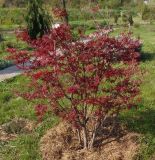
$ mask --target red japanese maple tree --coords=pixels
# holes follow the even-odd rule
[[[11,53],[9,58],[13,60],[17,65],[27,72],[27,75],[31,77],[32,81],[31,85],[32,91],[24,94],[24,97],[30,100],[38,99],[41,100],[46,100],[46,103],[38,104],[36,107],[36,112],[40,120],[45,112],[50,109],[55,114],[71,124],[78,134],[79,140],[83,147],[88,149],[93,147],[96,139],[98,130],[104,123],[108,117],[117,117],[120,111],[134,107],[137,105],[140,81],[137,77],[137,73],[139,72],[138,63],[140,42],[131,38],[130,35],[122,35],[116,38],[109,36],[103,29],[95,33],[95,36],[87,37],[85,39],[79,39],[79,41],[75,41],[71,32],[70,26],[66,24],[62,24],[60,27],[53,29],[46,35],[36,40],[31,40],[26,31],[19,33],[17,37],[27,42],[35,50],[31,51],[20,51],[11,48],[7,50]],[[26,64],[25,66],[20,64]]]

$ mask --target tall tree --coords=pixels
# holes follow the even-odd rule
[[[66,6],[66,0],[62,0],[63,8],[66,13],[65,18],[64,16],[65,19],[65,21],[68,25],[69,20],[67,11]]]

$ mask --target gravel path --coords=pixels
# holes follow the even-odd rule
[[[10,66],[12,67],[9,67],[5,69],[0,71],[0,82],[4,81],[4,80],[12,78],[18,75],[22,74],[23,71],[19,69],[15,66]]]

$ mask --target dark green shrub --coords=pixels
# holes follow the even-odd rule
[[[46,12],[45,11],[43,7],[43,1],[41,0],[29,0],[28,7],[28,12],[26,18],[27,25],[28,31],[29,34],[32,39],[36,39],[37,37],[41,37],[46,33],[49,31],[51,23],[51,20],[49,14]]]

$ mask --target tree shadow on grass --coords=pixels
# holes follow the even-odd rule
[[[146,141],[152,141],[152,139],[147,139],[149,134],[152,138],[155,138],[155,109],[147,109],[142,108],[140,109],[132,109],[132,110],[125,113],[119,118],[120,120],[112,132],[109,135],[109,128],[105,128],[107,129],[101,127],[98,134],[97,135],[97,140],[96,140],[94,145],[97,147],[110,143],[113,141],[117,141],[118,140],[122,137],[131,132],[138,133],[144,135],[146,139]],[[128,131],[121,126],[119,122],[121,122],[127,127]],[[110,122],[111,124],[112,120],[113,119],[108,119],[108,123]],[[108,125],[109,126],[112,124]]]
[[[123,115],[121,118],[122,121],[127,125],[129,130],[142,134],[147,135],[145,134],[150,134],[155,137],[155,108],[154,110],[152,109],[149,109],[145,110],[140,110],[136,111],[135,109],[135,112],[131,111],[133,113],[131,113],[127,115]]]
[[[153,53],[149,52],[141,52],[141,60],[142,62],[155,60],[155,53],[151,52]]]

